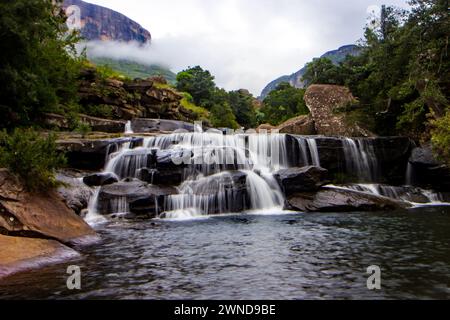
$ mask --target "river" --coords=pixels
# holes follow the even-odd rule
[[[0,299],[377,299],[450,299],[450,207],[423,207],[405,211],[378,213],[284,213],[268,215],[248,214],[209,217],[189,220],[117,221],[97,226],[102,242],[93,246],[80,248],[82,255],[77,260],[10,277],[0,282]],[[79,265],[82,272],[82,290],[69,291],[66,286],[68,265]],[[366,268],[377,264],[381,269],[381,290],[368,290]]]

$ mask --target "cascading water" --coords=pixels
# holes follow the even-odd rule
[[[320,167],[321,165],[319,152],[316,140],[313,138],[307,138],[299,136],[297,139],[299,146],[301,159],[304,166],[312,165]]]
[[[300,152],[298,161],[289,153],[287,136],[282,134],[241,134],[225,135],[220,131],[203,132],[197,126],[194,132],[181,132],[144,138],[141,146],[137,147],[129,142],[116,145],[108,153],[105,172],[113,174],[126,185],[141,180],[154,184],[164,184],[164,179],[174,179],[169,185],[178,185],[176,192],[163,195],[162,201],[159,194],[147,201],[157,216],[168,218],[191,218],[197,216],[248,211],[281,211],[285,203],[285,197],[273,174],[278,170],[288,168],[293,163],[303,166],[321,166],[320,140],[325,138],[296,136]],[[379,168],[372,139],[357,139],[343,138],[339,141],[333,138],[335,149],[342,145],[348,174],[356,174],[360,183],[373,183],[365,184],[343,185],[341,188],[417,203],[441,203],[443,197],[435,193],[412,187],[398,187],[376,184],[379,174]],[[100,200],[98,188],[90,201],[88,220],[98,221],[98,202],[109,201],[103,208],[107,207],[111,214],[127,214],[130,209],[130,199],[118,192],[112,197],[105,197]]]
[[[361,182],[374,182],[378,180],[378,165],[377,160],[371,140],[367,139],[357,139],[345,138],[343,141],[343,147],[347,169],[347,173],[355,174]]]
[[[132,124],[131,121],[127,121],[126,125],[125,126],[125,134],[132,134],[134,133],[132,128]]]
[[[271,135],[245,134],[224,135],[220,132],[201,132],[197,131],[192,133],[176,133],[144,139],[143,146],[132,149],[129,144],[122,146],[118,152],[111,154],[105,168],[105,172],[114,173],[119,179],[132,178],[139,178],[141,170],[150,167],[159,161],[170,168],[178,164],[182,165],[184,173],[184,181],[178,188],[178,194],[167,196],[165,200],[162,216],[171,218],[178,217],[186,217],[254,210],[267,210],[271,209],[282,210],[284,205],[284,196],[273,174],[277,170],[288,167],[288,157],[286,145],[286,136],[277,134]],[[110,203],[116,212],[128,210],[123,199],[116,204]]]
[[[340,185],[342,186],[329,185],[335,188],[340,188],[346,190],[351,190],[388,198],[405,201],[417,206],[426,205],[437,205],[435,204],[445,205],[450,204],[444,200],[446,200],[444,195],[440,193],[411,186],[393,186],[378,184],[351,184],[349,185]]]

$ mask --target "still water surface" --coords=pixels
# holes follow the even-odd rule
[[[0,299],[248,299],[383,299],[450,298],[450,207],[428,207],[393,213],[344,213],[222,216],[199,220],[184,221],[112,222],[99,228],[103,241],[99,244],[82,248],[82,256],[77,260],[0,280]],[[67,266],[77,264],[82,269],[82,291],[69,291],[66,286]],[[382,291],[369,291],[366,286],[367,277],[366,268],[376,264],[382,269]]]

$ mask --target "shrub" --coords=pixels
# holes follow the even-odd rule
[[[39,133],[31,129],[20,129],[16,128],[10,135],[5,130],[0,133],[0,167],[8,168],[11,172],[18,176],[29,191],[45,191],[55,187],[58,185],[54,175],[54,170],[64,165],[66,161],[64,155],[58,152],[56,146],[56,138],[54,134],[42,138]]]
[[[211,117],[209,111],[204,108],[195,105],[190,98],[187,93],[185,96],[180,102],[181,106],[187,110],[192,111],[195,116],[198,120],[207,120]]]
[[[432,131],[432,141],[433,149],[439,158],[444,161],[450,166],[450,107],[445,116],[439,119],[432,122],[432,124],[434,127]]]
[[[85,138],[88,134],[92,132],[92,129],[90,125],[82,122],[80,122],[77,127],[74,131],[78,133],[83,137],[81,138]]]

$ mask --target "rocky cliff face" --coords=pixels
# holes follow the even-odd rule
[[[307,90],[304,98],[307,106],[311,112],[312,118],[315,124],[315,129],[317,134],[329,136],[364,137],[374,136],[373,134],[366,130],[358,126],[358,124],[349,120],[344,112],[339,112],[339,109],[357,102],[348,88],[342,86],[330,85],[311,85]]]
[[[92,4],[79,0],[64,0],[64,7],[66,8],[72,5],[80,6],[81,12],[81,35],[86,40],[117,41],[122,41],[126,42],[135,41],[141,43],[145,43],[151,41],[151,34],[139,24],[122,14],[107,8]]]
[[[289,82],[293,86],[297,88],[302,88],[306,87],[307,83],[302,80],[302,78],[306,72],[306,66],[298,71],[290,75],[286,75],[279,78],[273,81],[266,86],[263,90],[261,94],[260,99],[264,99],[272,91],[282,82]],[[321,56],[321,58],[329,58],[333,63],[337,64],[343,61],[348,55],[355,56],[359,54],[360,50],[358,46],[354,45],[346,45],[336,50],[330,51]]]

